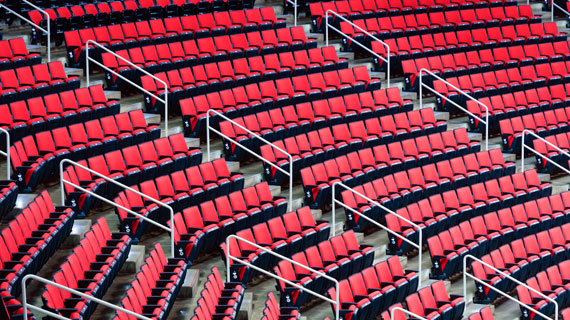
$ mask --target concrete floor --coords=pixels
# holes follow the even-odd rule
[[[267,294],[271,290],[278,296],[273,279],[267,279],[249,287],[246,292],[252,294],[253,313],[249,315],[249,319],[260,319]],[[130,283],[134,278],[134,274],[122,273],[117,277],[104,297],[105,301],[118,305]],[[218,267],[225,276],[225,265],[220,256],[216,253],[190,267],[200,272],[200,283],[195,292],[199,293],[205,278],[212,267]],[[196,304],[197,294],[193,298],[177,299],[168,319],[187,319],[191,317]],[[71,247],[62,247],[41,270],[38,275],[50,279],[71,252]],[[376,231],[364,236],[364,243],[375,245],[376,261],[386,260],[385,248],[387,241],[386,231]],[[164,232],[154,232],[144,236],[138,244],[146,246],[146,253],[157,242],[161,243],[166,253],[170,252],[170,237]],[[496,306],[494,311],[496,319],[513,319],[521,315],[519,308],[514,302],[507,301]],[[302,312],[302,316],[308,319],[321,319],[326,316],[334,317],[329,302],[321,302]],[[239,170],[246,176],[248,185],[261,181],[261,162],[239,166]],[[94,222],[101,217],[105,217],[113,230],[117,230],[118,220],[113,210],[103,210],[99,212],[91,212],[87,218]],[[121,98],[122,112],[141,107],[142,95]],[[40,295],[43,291],[43,285],[33,281],[28,287],[27,291],[35,305],[41,305]],[[482,307],[471,302],[474,286],[473,281],[467,280],[467,307],[464,317]],[[47,189],[55,203],[61,202],[59,183],[41,186],[35,192],[35,194]],[[422,255],[422,285],[428,285],[432,280],[427,279],[431,264],[429,253],[425,252]],[[113,311],[99,306],[91,319],[110,319],[115,315]],[[302,206],[303,189],[298,182],[293,188],[294,208]],[[5,39],[23,35],[27,37],[27,28],[14,27],[4,31]],[[556,185],[555,192],[567,191],[570,177],[561,177],[551,181]],[[467,126],[467,117],[459,117],[448,121],[449,130]],[[451,293],[462,294],[463,290],[462,278],[447,284]],[[180,132],[182,128],[181,119],[171,118],[169,122],[169,133]],[[404,259],[405,268],[418,269],[418,256]],[[371,66],[369,59],[355,61],[352,54],[340,54],[351,59],[351,66],[364,65]],[[220,157],[221,146],[217,138],[212,144],[212,158]],[[52,53],[53,59],[65,61],[65,51],[58,47]],[[340,230],[345,217],[343,210],[336,210],[337,229]],[[277,14],[282,12],[280,4],[275,2],[266,3],[258,0],[256,6],[273,5]],[[299,22],[309,32],[309,19],[301,12]],[[490,148],[500,147],[499,137],[489,139]],[[416,108],[420,108],[415,94],[403,93],[406,99],[414,99]],[[391,79],[391,86],[403,87],[403,79]],[[534,158],[527,158],[525,169],[533,168],[535,162]],[[322,213],[322,219],[331,222],[332,216],[330,212]],[[433,106],[433,99],[424,99],[424,106],[429,107]],[[102,81],[102,73],[91,77],[92,81]],[[2,161],[0,165],[0,174],[5,172],[6,162]],[[288,196],[288,188],[281,188],[281,195]],[[538,3],[533,5],[535,13],[540,14]],[[0,224],[3,228],[9,220],[8,216]],[[330,43],[340,49],[338,40]],[[289,25],[293,25],[291,16],[287,16]],[[322,35],[311,35],[319,38],[324,46]],[[481,139],[481,135],[471,135],[476,139]],[[201,144],[203,152],[206,153],[205,145]],[[387,82],[383,79],[383,89]],[[447,115],[438,115],[445,119]],[[548,14],[543,17],[549,20]],[[208,158],[204,154],[204,161]],[[22,201],[27,198],[23,195]],[[508,157],[514,158],[514,154]]]

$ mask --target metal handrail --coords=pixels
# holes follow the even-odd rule
[[[294,26],[297,26],[297,15],[298,10],[297,5],[297,0],[286,0],[286,2],[292,4],[294,7]]]
[[[336,216],[335,203],[341,204],[344,207],[368,221],[394,235],[418,249],[419,252],[418,257],[418,275],[419,273],[418,287],[421,287],[422,261],[422,242],[423,244],[422,230],[420,226],[382,205],[376,201],[351,188],[340,182],[335,182],[332,186],[332,236],[335,236],[336,232]],[[377,222],[348,206],[335,198],[335,186],[338,185],[351,192],[358,195],[372,204],[406,222],[416,228],[419,233],[419,239],[417,244],[409,240]]]
[[[289,195],[288,210],[292,212],[293,196],[293,156],[281,148],[270,142],[256,133],[248,129],[214,109],[209,109],[206,113],[206,132],[207,154],[207,161],[210,161],[211,156],[210,147],[210,130],[233,143],[240,146],[244,150],[261,160],[267,163],[277,170],[289,176]],[[220,117],[225,120],[231,122],[235,126],[245,131],[252,136],[266,144],[271,146],[285,155],[289,158],[289,172],[281,168],[243,145],[214,128],[210,124],[210,118],[212,113],[215,115]]]
[[[449,102],[458,108],[463,111],[485,124],[485,150],[488,150],[489,130],[489,107],[473,97],[432,72],[424,68],[419,71],[419,96],[420,108],[423,108],[423,90],[422,90],[424,86],[433,93]],[[423,82],[422,73],[426,73],[431,76],[443,82],[448,86],[452,88],[462,95],[473,101],[483,107],[486,111],[486,120],[484,120],[474,114],[440,93]]]
[[[524,155],[524,149],[526,148],[530,151],[549,162],[553,164],[560,169],[570,175],[570,171],[554,161],[550,159],[545,155],[541,154],[532,147],[525,144],[525,134],[530,134],[537,139],[542,141],[568,157],[570,161],[570,153],[567,152],[543,138],[539,136],[535,133],[529,129],[525,129],[522,133],[521,148],[521,172],[524,172],[524,164],[525,160]]]
[[[140,218],[153,225],[171,233],[171,254],[173,258],[176,257],[175,252],[175,233],[176,229],[174,223],[174,211],[172,207],[162,202],[147,195],[121,183],[87,167],[68,159],[63,159],[60,163],[59,167],[60,173],[60,177],[61,201],[63,205],[65,202],[65,195],[64,184],[69,185],[98,199],[110,205],[126,211],[131,214]],[[114,202],[82,187],[75,184],[63,178],[63,163],[67,163],[87,171],[103,179],[112,184],[114,184],[122,188],[130,191],[168,210],[170,214],[171,227],[165,226],[136,212]]]
[[[386,73],[387,87],[390,87],[390,47],[386,43],[362,28],[351,21],[340,15],[336,11],[328,9],[325,14],[326,21],[325,36],[326,46],[330,45],[329,44],[329,28],[333,29],[334,31],[351,40],[370,53],[374,56],[387,63],[387,69]],[[356,40],[330,24],[329,21],[329,13],[331,13],[342,20],[352,25],[352,26],[368,36],[369,37],[386,47],[386,54],[387,58],[383,57],[369,48],[357,41]]]
[[[466,299],[467,295],[467,277],[468,277],[494,291],[525,308],[537,314],[546,319],[551,319],[550,317],[545,315],[537,310],[533,309],[533,308],[508,294],[498,289],[493,286],[488,284],[471,274],[467,273],[467,258],[478,262],[491,269],[506,278],[515,283],[524,287],[545,299],[551,302],[555,305],[555,320],[558,320],[559,306],[557,302],[553,299],[549,297],[529,286],[519,281],[511,276],[478,258],[477,258],[472,255],[468,254],[463,258],[463,294]]]
[[[7,175],[6,180],[10,180],[11,161],[10,156],[10,136],[9,132],[5,129],[4,128],[0,128],[0,134],[3,133],[6,135],[6,152],[0,150],[0,155],[4,155],[7,159],[7,163],[6,174]]]
[[[336,305],[335,312],[335,320],[341,320],[340,316],[340,309],[341,307],[339,295],[339,281],[336,279],[322,272],[302,264],[259,245],[236,235],[229,235],[226,239],[226,257],[227,281],[231,282],[230,265],[230,260],[232,260],[245,265],[253,269],[266,275],[284,282],[316,297]],[[254,247],[278,258],[289,262],[295,265],[303,268],[313,273],[315,273],[334,283],[336,288],[336,295],[335,300],[332,299],[308,289],[281,277],[266,270],[258,267],[231,255],[229,250],[230,246],[229,241],[232,238],[246,243]]]
[[[554,0],[551,0],[551,22],[555,21],[554,20],[554,7],[555,7],[564,13],[569,17],[570,17],[570,13],[555,3]]]
[[[132,311],[116,305],[83,293],[49,280],[32,274],[28,274],[23,279],[21,283],[22,291],[22,300],[23,315],[27,315],[27,311],[28,309],[42,313],[54,318],[62,320],[71,320],[71,319],[57,314],[45,309],[27,303],[26,285],[25,285],[28,280],[35,280],[45,284],[53,286],[57,288],[71,293],[87,300],[89,300],[115,310],[123,312],[138,319],[145,320],[153,320],[149,318]]]
[[[164,121],[165,125],[164,132],[164,136],[168,136],[168,101],[169,89],[168,84],[164,81],[128,60],[93,40],[88,40],[85,45],[86,55],[86,78],[87,86],[90,86],[90,76],[89,63],[90,61],[107,71],[122,79],[124,81],[145,93],[163,103],[164,105]],[[95,59],[89,56],[89,45],[90,43],[108,53],[113,55],[130,66],[146,75],[152,77],[156,81],[163,85],[164,85],[164,99],[161,98],[147,90],[101,63]]]
[[[395,311],[399,311],[402,312],[407,315],[413,317],[417,319],[423,320],[427,320],[427,318],[420,316],[414,313],[404,309],[400,307],[396,307],[392,309],[390,313],[390,317],[392,320],[394,319]]]
[[[26,22],[30,24],[41,31],[47,34],[47,41],[46,45],[47,55],[47,59],[48,63],[51,62],[51,20],[49,14],[44,10],[32,3],[27,0],[19,0],[22,2],[30,6],[41,13],[46,16],[47,22],[47,30],[41,27],[12,9],[8,7],[1,2],[0,3],[0,8],[3,8],[16,16]]]

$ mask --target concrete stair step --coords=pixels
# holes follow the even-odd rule
[[[544,13],[542,12],[543,8],[543,4],[541,3],[534,2],[530,4],[532,10],[535,14],[539,14],[543,13],[543,19],[544,17]]]
[[[161,120],[160,115],[147,113],[144,113],[145,121],[146,119],[147,124],[160,124],[161,122]],[[169,130],[170,132],[170,127]]]
[[[380,79],[384,79],[385,77],[385,73],[383,72],[369,71],[370,77],[373,78]],[[366,65],[371,71],[372,66],[371,62],[370,64],[363,64]],[[394,85],[391,81],[390,87],[394,87]]]
[[[37,45],[27,44],[26,46],[28,50],[28,52],[36,52],[42,55],[42,56],[47,55],[47,47],[44,45]]]
[[[503,157],[505,161],[516,161],[516,155],[512,153],[503,153]]]
[[[335,47],[336,51],[339,52],[340,52],[342,48],[342,43],[341,45],[340,41],[334,40],[330,40],[328,46],[331,46]],[[326,46],[326,43],[324,41],[319,45],[323,46]]]
[[[22,209],[28,205],[36,196],[37,195],[33,194],[19,193],[17,198],[16,203],[14,208],[17,209]]]
[[[354,60],[354,53],[352,52],[337,52],[338,59],[339,58],[344,58],[350,60]]]
[[[338,218],[334,226],[330,226],[335,228],[334,229],[335,235],[343,232],[344,224],[344,220],[339,221],[339,219]]]
[[[568,191],[569,189],[567,184],[559,184],[553,183],[552,188],[553,186],[553,190],[552,193],[555,194],[562,193]]]
[[[281,192],[281,186],[273,185],[269,185],[270,191],[273,197],[280,196]]]
[[[379,245],[375,245],[373,249],[374,253],[374,257],[373,265],[382,261],[386,261],[386,253],[387,245],[385,244],[381,244]],[[406,264],[408,259],[404,256],[400,257],[401,261],[403,259]],[[363,240],[359,242],[363,243],[365,241]],[[405,266],[404,262],[402,265]]]
[[[101,86],[105,87],[105,84],[103,80],[96,79],[96,77],[92,76],[90,78],[89,86],[99,85],[103,85]],[[82,78],[82,86],[87,86],[87,82]]]
[[[257,184],[263,181],[263,175],[262,173],[259,173],[255,174],[250,174],[245,176],[244,188],[245,188],[256,185]],[[230,170],[231,173],[234,170]],[[234,171],[238,171],[240,170],[236,170]]]
[[[559,193],[563,192],[568,191],[569,187],[570,178],[568,175],[564,175],[556,178],[550,179],[548,180],[552,183],[553,189],[553,193]]]
[[[310,30],[311,26],[309,25],[303,25],[303,26],[306,31],[308,27],[309,33],[307,34],[307,38],[313,38],[317,40],[319,42],[324,42],[325,40],[325,35],[321,33],[311,33]]]
[[[220,150],[212,149],[210,152],[210,161],[223,157],[223,153],[221,149]],[[203,162],[208,162],[208,158],[207,155],[204,155],[203,158]],[[207,152],[205,148],[204,148],[202,152],[205,153]]]
[[[105,90],[104,92],[107,99],[110,100],[121,100],[121,92],[119,91],[113,91]]]
[[[501,145],[499,144],[495,144],[490,138],[489,141],[490,139],[488,146],[489,150],[496,149],[500,149],[501,147]],[[484,140],[479,140],[483,143],[484,143]],[[481,137],[483,138],[483,136],[481,133]]]
[[[319,39],[316,37],[318,36],[312,36],[311,31],[311,26],[309,23],[305,23],[303,22],[308,22],[307,20],[303,21],[299,18],[301,17],[299,15],[297,20],[298,24],[297,26],[302,26],[308,38],[310,37]],[[317,34],[315,35],[319,35],[321,34]]]
[[[227,161],[228,168],[230,172],[239,172],[240,170],[240,163],[235,161]]]
[[[121,103],[120,106],[120,111],[121,113],[126,112],[142,109],[144,108],[144,104],[141,102],[137,102],[139,103],[129,103],[131,104]]]
[[[69,236],[67,237],[62,245],[63,248],[72,248],[76,246],[90,229],[92,225],[92,221],[88,219],[76,219],[73,224],[72,230]]]
[[[436,109],[436,105],[435,102],[427,102],[424,100],[420,106],[419,100],[414,100],[414,109],[429,108],[427,107],[434,109],[434,110]]]
[[[169,136],[174,134],[183,133],[183,129],[182,126],[170,126],[169,124],[168,133],[167,131],[166,135]],[[164,124],[162,121],[161,126],[161,128],[163,132],[163,137],[164,135]]]
[[[551,180],[551,175],[546,173],[538,173],[539,180],[543,183],[548,182],[552,181]]]
[[[311,212],[313,217],[315,221],[317,220],[321,220],[322,218],[322,210],[318,209],[311,209]]]
[[[466,123],[460,122],[456,122],[452,120],[451,119],[448,123],[447,130],[449,131],[461,128],[468,128],[468,124],[465,122]]]
[[[189,148],[193,148],[200,147],[200,139],[198,138],[185,138],[188,146]]]
[[[441,120],[445,121],[449,120],[449,114],[448,112],[434,111],[434,113],[436,120]]]
[[[478,133],[476,133],[468,132],[468,137],[469,135],[470,140],[478,141],[482,141],[482,134]]]
[[[299,209],[304,206],[303,199],[303,198],[294,197],[292,201],[292,203],[291,210],[293,211]]]
[[[84,73],[83,69],[76,68],[72,68],[66,67],[64,69],[65,73],[69,76],[76,76],[80,78],[83,77]]]

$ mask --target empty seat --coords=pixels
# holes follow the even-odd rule
[[[101,217],[85,235],[78,246],[74,248],[71,254],[61,266],[59,271],[54,274],[53,281],[63,286],[73,288],[80,288],[83,293],[98,298],[102,297],[115,277],[121,267],[126,260],[130,249],[131,241],[130,237],[124,233],[111,233],[105,219]],[[68,317],[87,317],[94,312],[96,305],[91,305],[91,301],[77,301],[72,299],[71,293],[57,288],[48,284],[42,294],[44,306],[47,310]]]
[[[146,316],[158,319],[165,319],[168,315],[183,283],[184,278],[186,274],[187,265],[183,258],[166,258],[163,250],[161,244],[155,244],[132,282],[126,292],[126,296],[122,300],[121,307],[133,312],[146,314]],[[129,315],[121,311],[117,311],[114,319],[121,319]],[[216,277],[208,277],[208,281],[218,282],[219,277],[219,273]]]
[[[3,249],[0,253],[0,257],[3,262],[3,266],[6,271],[4,278],[0,283],[0,289],[10,295],[19,295],[21,287],[20,282],[25,275],[37,273],[59,247],[70,233],[76,216],[71,208],[63,206],[59,207],[54,206],[53,201],[46,190],[32,199],[14,218],[2,231],[2,245]]]
[[[364,251],[358,250],[352,251],[348,254],[346,246],[351,241],[341,235],[338,235],[329,240],[322,242],[315,246],[311,246],[302,251],[297,253],[292,256],[293,260],[314,269],[320,270],[329,276],[339,280],[348,279],[350,275],[358,274],[367,268],[373,270],[372,264],[373,254],[369,247],[360,245],[362,248],[367,247]],[[280,261],[274,269],[276,274],[290,281],[294,281],[300,285],[318,293],[329,292],[333,298],[336,294],[334,289],[330,289],[334,284],[318,274],[287,261]],[[281,300],[281,305],[299,307],[316,298],[295,287],[290,286],[283,281],[277,280],[277,289],[282,293]],[[343,295],[342,290],[339,294]],[[388,291],[389,287],[384,290]],[[370,254],[366,253],[367,250]]]
[[[155,139],[160,132],[155,126],[148,126],[138,120],[138,115],[142,115],[141,109],[120,115],[104,117],[86,122],[59,128],[52,131],[44,131],[27,137],[11,146],[11,163],[15,179],[23,190],[35,189],[36,185],[48,177],[59,173],[52,170],[56,165],[57,161],[66,158],[78,161],[89,155],[97,155],[131,145],[135,141],[131,133],[136,134],[144,131],[143,140]],[[117,126],[116,117],[123,120],[125,126],[130,121],[132,125],[136,120],[136,127],[122,128],[122,133]]]
[[[307,206],[302,208],[285,214],[280,213],[274,218],[261,216],[259,224],[255,224],[251,229],[245,229],[237,232],[238,236],[246,239],[263,247],[269,248],[280,254],[290,256],[317,244],[327,240],[329,235],[329,228],[328,224],[321,221],[315,221],[310,214],[310,210]],[[242,257],[246,257],[248,262],[266,269],[274,266],[279,261],[276,258],[240,240],[231,239],[229,245],[229,249],[223,241],[220,246],[224,255],[228,250],[233,255],[238,254]],[[230,266],[232,270],[232,280],[246,283],[253,276],[258,273],[233,261],[230,261]],[[369,252],[367,256],[371,256]]]
[[[40,97],[32,98],[26,101],[19,101],[6,104],[0,105],[0,114],[2,114],[2,118],[0,126],[10,132],[12,141],[17,141],[21,139],[25,136],[34,134],[40,131],[55,129],[64,125],[68,125],[83,121],[101,118],[105,116],[117,114],[119,111],[119,104],[114,100],[107,100],[101,85],[50,94]]]

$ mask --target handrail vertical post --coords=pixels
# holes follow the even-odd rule
[[[210,117],[208,112],[207,111],[206,118],[206,135],[207,153],[207,161],[210,161],[211,157],[210,138],[210,132],[209,128],[211,127],[210,124]]]
[[[421,69],[419,73],[419,82],[420,80],[419,87],[419,101],[420,109],[423,108],[423,73],[423,69]]]
[[[325,20],[326,18],[325,25],[326,23],[325,32],[325,46],[329,46],[329,30],[328,23],[329,25],[328,18],[328,10],[325,14]]]
[[[151,320],[150,318],[116,305],[83,293],[49,280],[32,274],[28,274],[21,280],[22,302],[22,313],[27,320],[27,313],[28,309],[44,313],[51,317],[53,317],[62,320],[71,320],[71,319],[59,315],[48,310],[43,309],[30,304],[28,306],[26,290],[26,282],[29,280],[35,280],[44,284],[53,286],[57,288],[68,292],[74,295],[80,296],[80,297],[112,309],[116,311],[120,311],[141,320]]]
[[[364,219],[411,245],[418,249],[418,272],[419,276],[418,281],[418,288],[421,287],[422,267],[422,260],[423,234],[420,226],[406,218],[387,208],[376,201],[359,192],[354,189],[349,187],[341,182],[335,182],[332,186],[332,236],[335,236],[336,232],[336,204],[341,205],[345,210],[347,209]],[[359,196],[372,204],[406,222],[418,230],[418,242],[417,244],[398,234],[392,230],[367,216],[348,206],[335,198],[335,188],[337,185]]]
[[[559,308],[557,301],[545,295],[541,292],[516,279],[510,275],[500,270],[476,257],[468,253],[463,259],[463,293],[465,300],[467,297],[467,293],[466,278],[469,277],[476,282],[481,284],[507,298],[512,301],[537,314],[546,319],[551,319],[549,316],[545,315],[539,311],[534,309],[528,305],[519,300],[512,297],[508,294],[498,289],[493,286],[488,284],[467,272],[467,260],[470,259],[474,261],[478,262],[487,267],[491,269],[495,272],[510,280],[519,285],[524,287],[548,301],[554,304],[555,308],[555,320],[558,320]]]
[[[298,11],[297,4],[297,0],[294,0],[294,25],[297,26],[297,17]]]
[[[110,50],[104,46],[93,40],[88,40],[85,45],[86,57],[86,83],[88,87],[90,84],[90,72],[89,61],[120,78],[126,82],[164,104],[164,115],[165,119],[164,136],[168,136],[168,102],[169,88],[167,83],[144,69],[134,64],[130,61]],[[164,99],[154,94],[106,66],[95,59],[89,56],[89,45],[90,43],[102,50],[113,55],[130,66],[148,76],[152,77],[156,81],[164,86]]]
[[[524,164],[525,160],[524,153],[525,148],[547,161],[551,163],[566,173],[570,174],[570,171],[559,164],[540,153],[533,148],[525,144],[525,135],[528,134],[532,135],[536,139],[543,141],[546,144],[554,148],[562,154],[566,156],[570,161],[570,153],[567,152],[543,138],[539,136],[535,133],[529,129],[525,129],[522,133],[521,144],[521,172],[524,172]]]
[[[131,214],[136,216],[170,233],[171,233],[171,254],[174,259],[175,256],[175,232],[176,230],[173,217],[174,217],[174,211],[172,207],[139,191],[136,190],[100,173],[78,163],[68,159],[64,159],[59,163],[60,177],[61,201],[62,205],[65,205],[65,197],[64,184],[69,185],[98,199],[120,209],[124,210]],[[116,203],[110,200],[71,182],[63,178],[63,168],[64,162],[80,168],[84,170],[124,189],[134,193],[168,210],[170,215],[171,226],[167,227],[134,211]]]
[[[395,311],[399,311],[402,312],[407,315],[415,318],[421,320],[427,320],[426,318],[418,315],[414,313],[404,309],[400,307],[396,307],[390,310],[390,319],[394,320]]]
[[[297,0],[294,0],[294,25],[297,26],[297,19],[298,19],[297,17],[298,13]]]
[[[222,137],[237,145],[242,149],[271,166],[282,173],[289,176],[289,191],[288,210],[292,212],[293,200],[293,159],[292,155],[276,145],[274,143],[270,142],[258,134],[250,130],[219,112],[214,109],[209,109],[206,113],[206,132],[207,154],[207,161],[210,161],[211,156],[210,139],[210,130]],[[289,172],[274,164],[248,148],[231,138],[211,126],[210,119],[212,114],[232,123],[235,126],[245,131],[252,136],[282,153],[288,157],[289,161]]]
[[[329,28],[332,29],[344,37],[350,39],[359,46],[367,51],[380,60],[386,62],[387,65],[386,72],[387,87],[390,87],[390,48],[388,44],[378,38],[362,28],[351,21],[340,15],[334,11],[329,9],[325,13],[326,23],[325,32],[325,36],[326,46],[330,45],[329,44]],[[329,13],[350,24],[355,28],[365,34],[369,37],[383,45],[386,49],[386,53],[387,57],[383,57],[369,48],[357,41],[356,40],[330,24],[329,21]]]
[[[420,108],[424,107],[423,106],[423,87],[424,87],[439,97],[440,97],[473,117],[481,122],[485,124],[485,150],[488,150],[489,133],[489,127],[490,123],[489,118],[489,107],[457,87],[430,71],[424,68],[419,71],[419,96]],[[460,94],[464,96],[473,101],[485,109],[486,119],[484,120],[478,116],[469,111],[468,109],[464,108],[447,97],[438,92],[433,88],[429,87],[426,83],[423,82],[423,72],[443,82],[448,86],[452,88]]]
[[[46,42],[47,59],[48,63],[51,62],[51,20],[49,15],[46,11],[32,3],[27,0],[19,0],[30,6],[42,14],[46,16],[47,26],[47,30],[38,25],[31,21],[12,9],[7,6],[3,3],[0,2],[0,8],[3,8],[34,27],[42,32],[47,34],[47,44]]]
[[[0,150],[0,155],[4,155],[7,159],[7,161],[6,166],[7,164],[6,173],[6,180],[10,179],[11,162],[10,155],[10,136],[9,132],[5,129],[4,128],[0,128],[0,133],[1,133],[5,134],[6,138],[6,152]]]
[[[266,275],[284,282],[308,293],[316,297],[334,304],[336,305],[335,312],[335,319],[340,320],[340,306],[341,308],[339,293],[340,288],[338,280],[322,272],[300,263],[250,241],[239,236],[231,234],[226,239],[226,264],[227,270],[226,277],[228,282],[231,282],[230,265],[230,261],[236,261]],[[232,238],[245,243],[276,257],[289,262],[295,265],[317,274],[326,279],[334,283],[336,291],[336,296],[334,300],[325,296],[303,287],[300,285],[278,276],[254,265],[231,255],[229,247],[230,247],[230,240]]]

